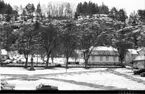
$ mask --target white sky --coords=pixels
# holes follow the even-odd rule
[[[102,2],[110,8],[114,6],[118,9],[122,8],[126,10],[127,14],[129,15],[131,12],[136,11],[139,9],[145,9],[145,0],[3,0],[8,3],[9,3],[13,6],[14,5],[20,6],[20,5],[24,6],[29,3],[34,3],[35,5],[38,4],[39,1],[42,5],[44,4],[46,5],[50,2],[60,3],[61,2],[71,2],[69,3],[74,4],[74,7],[76,7],[77,3],[86,1],[88,1],[86,2],[91,1],[98,4],[99,5],[103,4],[102,3]]]

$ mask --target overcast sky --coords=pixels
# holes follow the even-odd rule
[[[145,0],[3,0],[6,2],[11,4],[12,6],[16,5],[20,6],[20,5],[24,6],[29,3],[34,3],[35,5],[38,4],[39,1],[41,4],[46,4],[46,5],[50,2],[60,3],[61,2],[71,2],[69,3],[74,4],[74,8],[75,6],[76,8],[77,3],[87,1],[87,2],[90,1],[97,3],[99,5],[103,4],[102,3],[102,2],[110,8],[114,7],[114,6],[119,9],[121,8],[125,9],[128,15],[132,12],[135,11],[137,11],[139,9],[145,9]]]

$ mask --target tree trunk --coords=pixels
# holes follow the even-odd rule
[[[38,52],[37,54],[37,67],[38,65]]]
[[[25,58],[26,60],[25,64],[25,68],[29,67],[28,66],[28,54]]]
[[[33,14],[31,15],[32,21],[33,22],[34,22],[33,19]]]
[[[53,62],[54,58],[55,57],[51,56],[52,63],[55,63]]]
[[[88,58],[85,58],[85,68],[87,68],[88,62]]]
[[[68,67],[68,61],[69,57],[67,55],[66,60],[66,70]]]
[[[121,67],[125,67],[123,63],[123,61],[122,57],[120,57],[120,61]]]
[[[48,52],[47,57],[47,59],[45,68],[48,68],[48,66],[50,54]]]
[[[84,53],[85,66],[85,68],[87,68],[88,62],[89,57],[88,54]]]
[[[31,58],[31,65],[30,70],[33,71],[35,70],[33,64],[33,55]]]
[[[75,58],[75,63],[77,60],[77,58]]]

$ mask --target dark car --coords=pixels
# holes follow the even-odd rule
[[[61,64],[56,64],[55,67],[61,67]]]
[[[145,77],[145,72],[143,72],[139,75],[142,77]]]
[[[79,64],[79,62],[68,62],[68,64]]]
[[[37,86],[36,89],[37,90],[58,90],[58,87],[47,85],[41,84]]]
[[[144,72],[145,72],[145,69],[140,69],[136,71],[134,71],[134,75],[138,75]]]

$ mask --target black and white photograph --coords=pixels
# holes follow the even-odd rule
[[[121,90],[138,90],[140,91],[145,90],[145,0],[0,0],[0,87],[1,85],[0,91],[15,91],[19,90],[28,91],[37,91],[41,90],[50,91],[94,91]]]

